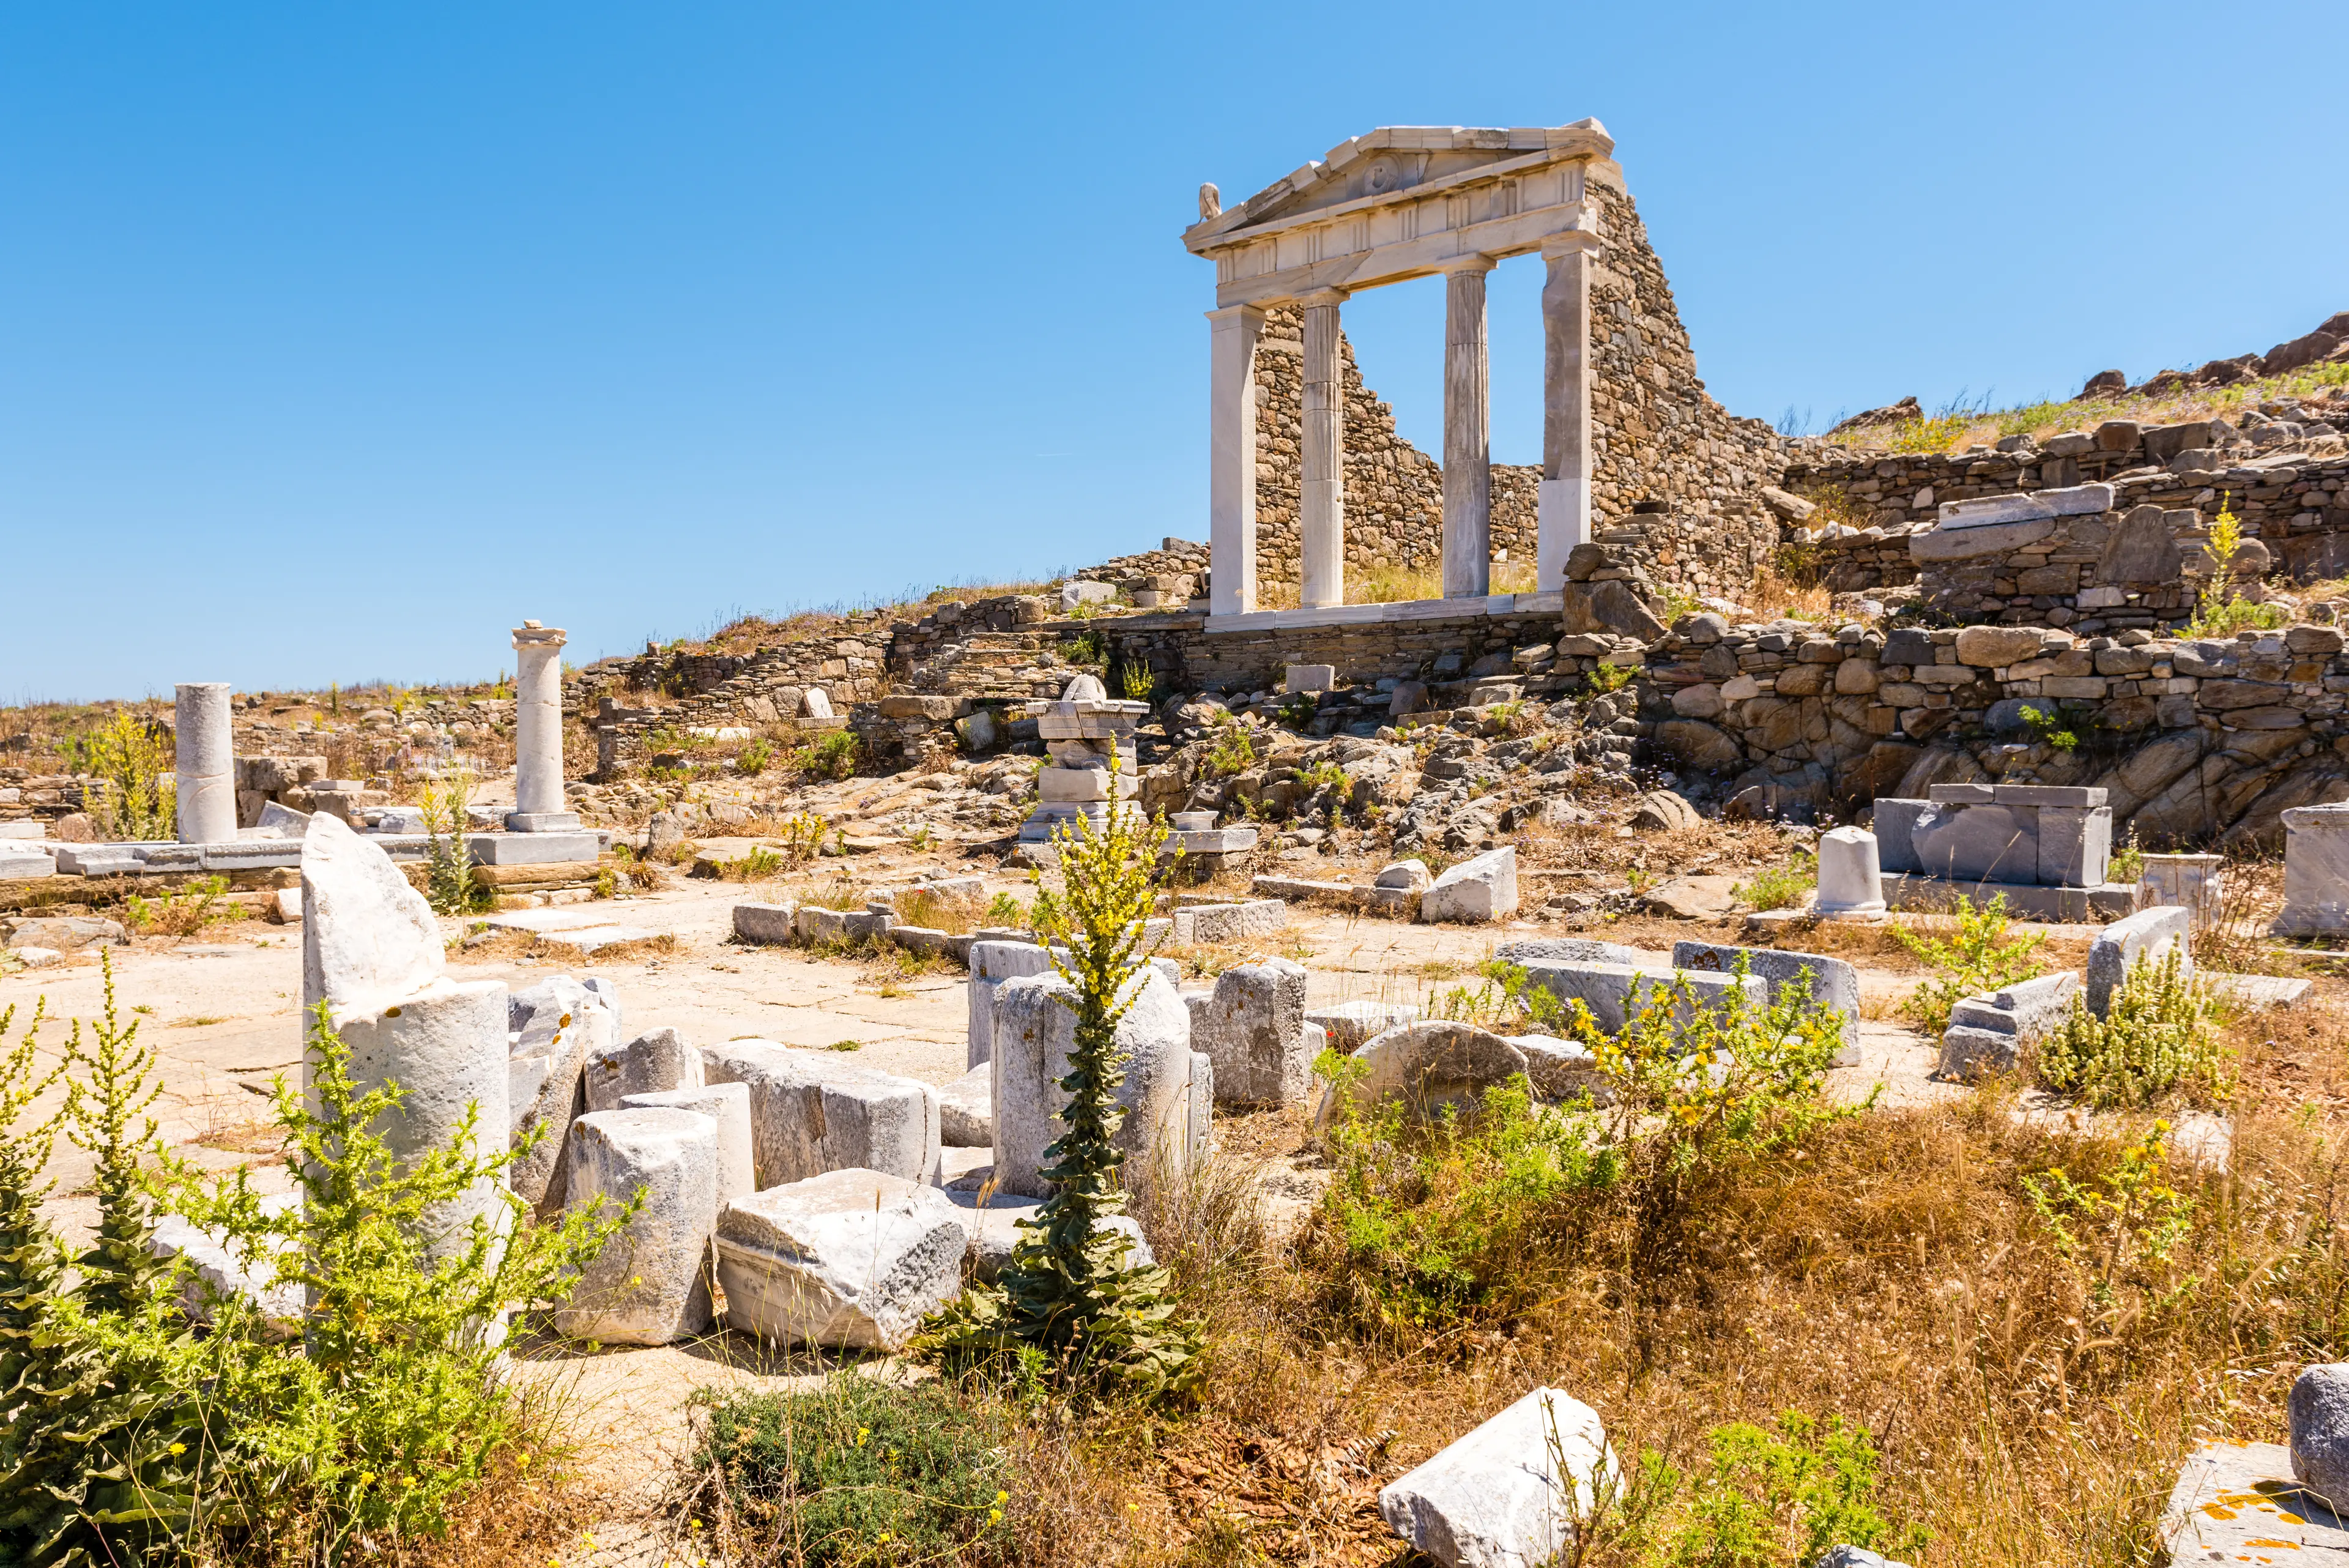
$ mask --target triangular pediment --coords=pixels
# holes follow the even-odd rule
[[[1201,221],[1185,233],[1185,244],[1195,251],[1242,230],[1259,231],[1311,220],[1334,210],[1405,200],[1474,181],[1480,171],[1514,171],[1564,158],[1607,159],[1614,143],[1596,119],[1553,128],[1383,127],[1338,145],[1322,160],[1310,162],[1245,200]]]

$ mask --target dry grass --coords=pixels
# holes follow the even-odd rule
[[[2302,1360],[2340,1355],[2349,1323],[2349,1262],[2332,1223],[2344,1193],[2338,1139],[2294,1111],[2309,1089],[2337,1097],[2346,1026],[2331,1000],[2252,1028],[2230,1171],[2170,1171],[2196,1202],[2194,1231],[2172,1261],[2123,1278],[2118,1314],[2101,1315],[2087,1276],[2064,1260],[2033,1210],[2023,1179],[2060,1163],[2083,1181],[2112,1168],[2127,1122],[2107,1122],[2103,1139],[2019,1123],[2001,1090],[1929,1110],[1876,1113],[1814,1137],[1801,1155],[1728,1171],[1707,1185],[1682,1254],[1635,1277],[1601,1228],[1577,1243],[1549,1240],[1506,1261],[1503,1288],[1457,1319],[1405,1330],[1370,1324],[1333,1288],[1334,1232],[1317,1229],[1294,1254],[1263,1241],[1237,1182],[1216,1177],[1144,1218],[1154,1245],[1209,1317],[1215,1362],[1200,1409],[1174,1421],[1108,1414],[1068,1428],[1032,1491],[1040,1548],[1021,1562],[1397,1563],[1396,1543],[1375,1513],[1376,1489],[1534,1385],[1557,1386],[1599,1407],[1618,1443],[1691,1460],[1710,1427],[1796,1408],[1865,1423],[1883,1454],[1883,1506],[1933,1531],[1920,1568],[2137,1565],[2151,1559],[2151,1529],[2181,1458],[2204,1435],[2275,1438],[2284,1394]],[[1303,1139],[1298,1123],[1266,1116],[1230,1119],[1226,1150],[1252,1181]],[[1129,1502],[1123,1532],[1100,1535],[1104,1503]],[[1046,1499],[1073,1486],[1066,1510]]]

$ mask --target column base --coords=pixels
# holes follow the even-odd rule
[[[516,833],[558,832],[577,832],[582,826],[580,815],[571,812],[551,812],[528,813],[517,811],[507,815],[503,821],[507,831]]]
[[[1538,483],[1537,503],[1537,589],[1548,590],[1564,585],[1567,557],[1575,546],[1590,541],[1591,535],[1588,480],[1543,480]]]

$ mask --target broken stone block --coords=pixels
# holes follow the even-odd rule
[[[1592,1508],[1599,1482],[1618,1474],[1599,1416],[1591,1407],[1557,1390],[1542,1386],[1527,1394],[1380,1491],[1380,1513],[1401,1537],[1446,1568],[1538,1568],[1557,1560],[1572,1541],[1574,1520]]]
[[[1007,980],[1051,971],[1051,957],[1043,946],[1032,942],[978,940],[972,944],[968,959],[967,1067],[977,1068],[991,1061],[994,1000],[999,987]]]
[[[1344,1091],[1344,1097],[1363,1110],[1391,1096],[1400,1096],[1414,1116],[1430,1119],[1446,1106],[1469,1114],[1479,1106],[1485,1091],[1530,1070],[1526,1054],[1508,1039],[1464,1023],[1436,1020],[1401,1025],[1379,1034],[1350,1054],[1363,1070],[1359,1081]],[[1323,1086],[1315,1111],[1316,1127],[1330,1125],[1339,1114],[1342,1099],[1336,1085]]]
[[[983,1205],[976,1201],[978,1194],[947,1193],[970,1235],[968,1252],[975,1276],[983,1281],[994,1281],[1008,1265],[1020,1241],[1020,1226],[1035,1220],[1045,1200],[998,1193],[990,1196]],[[1137,1221],[1128,1214],[1103,1216],[1095,1224],[1094,1234],[1113,1231],[1128,1239],[1127,1265],[1134,1267],[1151,1267],[1156,1260]]]
[[[1519,909],[1515,846],[1511,846],[1490,851],[1453,867],[1434,880],[1421,897],[1421,920],[1427,922],[1482,923],[1506,919]]]
[[[745,1083],[750,1089],[754,1165],[761,1189],[843,1169],[873,1170],[915,1181],[936,1182],[940,1172],[940,1109],[937,1091],[929,1085],[846,1063],[832,1053],[792,1049],[770,1041],[746,1039],[702,1048],[705,1081]]]
[[[1915,817],[1910,839],[1924,875],[1968,882],[2037,883],[2039,868],[2038,809],[1990,804],[1971,805],[1935,804]]]
[[[2315,935],[2349,929],[2349,802],[2338,805],[2292,808],[2281,813],[2286,834],[2283,908],[2272,929],[2277,935]]]
[[[0,879],[24,879],[49,877],[57,875],[57,863],[52,854],[26,841],[15,839],[0,839]]]
[[[1306,1012],[1306,1023],[1320,1026],[1330,1046],[1350,1054],[1371,1039],[1390,1029],[1418,1021],[1422,1010],[1415,1004],[1357,1000]]]
[[[1373,882],[1374,887],[1423,892],[1433,879],[1423,860],[1413,857],[1391,863],[1377,873]]]
[[[731,914],[734,935],[741,941],[761,944],[783,944],[791,942],[796,934],[796,906],[790,904],[747,903],[735,906]]]
[[[992,1096],[996,1181],[1003,1191],[1036,1197],[1050,1196],[1041,1174],[1044,1149],[1065,1131],[1057,1112],[1069,1102],[1058,1081],[1066,1075],[1074,1036],[1076,989],[1057,976],[1039,975],[1006,981],[996,995]],[[1187,1007],[1162,971],[1148,966],[1129,980],[1121,999],[1128,1004],[1114,1038],[1125,1063],[1115,1097],[1126,1115],[1114,1138],[1125,1156],[1120,1177],[1128,1189],[1145,1190],[1161,1174],[1177,1180],[1187,1168],[1195,1119],[1192,1104],[1193,1059]]]
[[[1912,836],[1918,818],[1932,809],[1930,802],[1887,797],[1874,802],[1871,829],[1877,839],[1880,872],[1921,874],[1924,868],[1917,855]]]
[[[1537,961],[1591,962],[1625,964],[1636,967],[1651,961],[1636,949],[1592,939],[1576,938],[1520,939],[1500,944],[1495,950],[1495,958],[1516,965]]]
[[[445,967],[443,946],[432,909],[385,852],[332,815],[321,812],[312,817],[302,844],[304,1008],[325,1002],[333,1012],[374,1012],[441,978]]]
[[[1216,1103],[1229,1106],[1260,1106],[1289,1103],[1304,1099],[1317,1047],[1308,1044],[1304,1012],[1307,971],[1289,960],[1276,958],[1233,967],[1218,976],[1205,1007],[1190,1008],[1192,1044],[1214,1064]]]
[[[663,1345],[705,1333],[714,1321],[707,1262],[717,1214],[717,1123],[710,1117],[680,1109],[647,1108],[590,1113],[572,1124],[566,1211],[614,1214],[639,1193],[642,1207],[580,1272],[554,1315],[556,1329],[566,1336],[618,1344]]]
[[[12,948],[36,946],[63,952],[78,950],[93,945],[126,945],[129,940],[125,929],[119,921],[100,917],[54,917],[0,919],[0,941]]]
[[[1675,1033],[1689,1029],[1699,1012],[1715,1010],[1737,1002],[1751,1008],[1764,1005],[1768,992],[1761,976],[1691,971],[1661,972],[1657,969],[1627,965],[1539,961],[1526,965],[1528,983],[1547,989],[1563,1003],[1579,1002],[1588,1010],[1598,1029],[1616,1034],[1660,992],[1679,992],[1673,1005]]]
[[[542,1210],[562,1208],[565,1197],[561,1173],[567,1168],[567,1129],[574,1116],[585,1113],[584,1069],[589,1053],[607,1048],[617,1031],[616,1011],[604,992],[569,976],[558,976],[512,994],[508,1003],[508,1109],[515,1147],[543,1127],[537,1142],[508,1168],[513,1191]]]
[[[993,1120],[991,1101],[993,1072],[990,1064],[983,1062],[939,1091],[941,1142],[947,1147],[991,1147],[993,1143]]]
[[[732,1083],[629,1094],[617,1106],[621,1110],[658,1109],[687,1111],[710,1117],[716,1127],[716,1206],[719,1212],[734,1199],[757,1191],[749,1091],[746,1085]]]
[[[1770,949],[1744,948],[1684,940],[1676,942],[1671,953],[1674,970],[1732,973],[1743,958],[1749,974],[1764,981],[1768,1002],[1775,1006],[1789,989],[1799,989],[1817,1007],[1833,1010],[1840,1015],[1842,1036],[1847,1049],[1858,1044],[1859,991],[1857,970],[1849,961],[1826,956]]]
[[[2158,963],[2173,945],[2181,950],[2183,973],[2191,973],[2191,960],[2182,955],[2192,936],[2190,911],[2179,906],[2157,906],[2110,923],[2093,940],[2086,967],[2085,990],[2087,1007],[2098,1017],[2106,1016],[2112,998],[2124,982],[2131,967],[2140,957],[2149,963]]]
[[[698,1051],[686,1044],[675,1029],[664,1028],[646,1033],[621,1045],[604,1045],[588,1052],[584,1065],[586,1105],[591,1111],[616,1109],[626,1096],[683,1088],[699,1088],[702,1084],[701,1060]]]
[[[2145,853],[2138,880],[2139,902],[2147,907],[2168,905],[2186,907],[2197,925],[2207,924],[2218,919],[2222,895],[2223,856],[2213,854],[2159,854]]]
[[[730,1203],[717,1221],[717,1275],[726,1295],[728,1326],[780,1344],[885,1351],[901,1349],[924,1320],[959,1291],[968,1233],[953,1202],[934,1187],[878,1171],[850,1168],[771,1188]]]
[[[1275,898],[1235,903],[1198,905],[1173,911],[1170,939],[1178,945],[1207,945],[1260,940],[1278,935],[1289,917],[1286,902]]]
[[[2046,1036],[2068,1015],[2079,977],[2069,971],[2015,983],[2001,992],[1962,999],[1953,1006],[1934,1076],[1965,1082],[1985,1074],[2013,1071],[2019,1063],[2023,1048]]]

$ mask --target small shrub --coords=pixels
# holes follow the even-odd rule
[[[1154,701],[1159,686],[1159,678],[1147,663],[1138,660],[1126,661],[1118,670],[1116,686],[1118,693],[1124,701]]]
[[[420,804],[429,837],[427,898],[436,913],[452,916],[486,911],[495,908],[495,893],[475,877],[466,840],[469,805],[474,781],[471,774],[459,772],[437,790],[427,790]]]
[[[760,738],[752,741],[743,747],[735,759],[735,766],[738,773],[747,776],[756,776],[764,773],[773,761],[775,751],[773,743],[767,739]]]
[[[241,918],[243,912],[240,908],[221,902],[230,888],[226,876],[209,876],[192,879],[178,890],[153,900],[133,894],[127,898],[125,924],[145,934],[176,937],[195,936],[211,925]]]
[[[2141,878],[2144,868],[2144,851],[2137,839],[2136,826],[2132,821],[2124,842],[2114,849],[2109,859],[2107,880],[2116,883],[2134,883]]]
[[[2234,560],[2244,544],[2240,523],[2231,511],[2231,497],[2222,497],[2220,511],[2211,524],[2206,547],[2211,561],[2210,572],[2199,597],[2197,612],[2185,628],[2186,636],[2224,638],[2246,629],[2276,629],[2289,624],[2290,614],[2282,605],[2256,603],[2242,598],[2235,589]]]
[[[984,922],[987,926],[998,928],[1024,928],[1029,920],[1029,909],[1011,893],[1005,891],[996,894],[986,909]]]
[[[2163,1120],[2124,1147],[2114,1168],[2084,1182],[2076,1179],[2061,1166],[2021,1179],[2035,1218],[2075,1281],[2095,1329],[2112,1334],[2177,1305],[2198,1282],[2175,1279],[2173,1256],[2192,1232],[2196,1203],[2168,1180],[2166,1145],[2169,1124]]]
[[[738,1526],[784,1562],[818,1568],[963,1561],[965,1552],[1006,1545],[1004,1511],[1013,1481],[1006,1424],[944,1382],[906,1386],[851,1371],[835,1374],[813,1392],[698,1392],[709,1415],[697,1466],[713,1480]]]
[[[1900,1010],[1928,1035],[1938,1036],[1947,1029],[1951,1012],[1961,999],[1998,990],[2043,972],[2040,965],[2030,957],[2044,940],[2039,935],[2010,938],[2006,933],[2011,919],[2003,893],[1981,907],[1961,898],[1954,906],[1955,932],[1947,939],[1896,923],[1892,934],[1912,955],[1938,972],[1901,1003]]]
[[[2226,1054],[2216,1030],[2216,1004],[2209,985],[2186,972],[2182,950],[2175,945],[2156,963],[2140,955],[2111,1000],[2106,1018],[2098,1019],[2076,995],[2064,1024],[2040,1044],[2037,1052],[2037,1075],[2049,1087],[2096,1106],[2143,1106],[2181,1087],[2189,1097],[2211,1104],[2224,1098],[2227,1088]]]
[[[1071,664],[1081,667],[1105,667],[1108,657],[1107,640],[1102,629],[1089,628],[1063,644],[1062,655]],[[1088,601],[1078,607],[1077,619],[1096,613]]]
[[[926,888],[917,888],[899,896],[895,902],[900,923],[961,935],[977,929],[978,910],[972,899],[950,896]]]
[[[773,836],[779,840],[778,849],[795,863],[803,863],[822,855],[829,830],[828,824],[820,815],[802,812],[795,814],[781,822]]]
[[[2078,746],[2077,733],[2063,726],[2063,721],[2056,716],[2036,707],[2025,706],[2021,711],[2021,718],[2036,738],[2059,752],[2068,753]]]
[[[853,775],[859,763],[860,745],[853,732],[843,730],[830,732],[795,753],[794,763],[803,775],[813,780],[843,780]]]
[[[1637,672],[1631,667],[1601,661],[1582,675],[1586,691],[1590,696],[1604,696],[1619,691],[1630,684]]]
[[[1734,888],[1735,896],[1748,901],[1755,910],[1768,910],[1798,906],[1810,894],[1816,883],[1816,858],[1807,851],[1796,850],[1785,865],[1765,867],[1755,873],[1750,880]]]
[[[1229,778],[1247,771],[1256,765],[1257,758],[1252,737],[1237,719],[1226,711],[1217,712],[1214,719],[1214,735],[1205,760],[1206,768],[1217,778]]]
[[[769,879],[781,874],[786,867],[786,859],[782,855],[763,845],[755,845],[746,853],[725,864],[720,871],[723,878],[730,881],[745,882]]]

